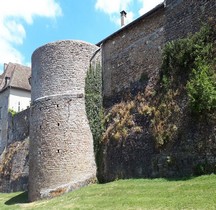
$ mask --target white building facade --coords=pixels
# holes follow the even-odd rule
[[[10,91],[9,95],[9,99],[8,108],[15,111],[15,112],[19,112],[24,110],[30,106],[31,98],[31,93],[28,91],[26,91],[18,89],[11,88]]]
[[[31,98],[31,88],[29,83],[29,79],[31,75],[31,69],[28,67],[20,65],[21,64],[7,63],[9,64],[5,64],[5,66],[4,71],[2,75],[0,75],[0,154],[2,153],[8,142],[8,114],[9,110],[11,110],[17,113],[23,110],[24,110],[30,106]]]

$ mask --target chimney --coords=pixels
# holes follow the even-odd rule
[[[31,87],[31,82],[32,78],[31,75],[28,79],[29,84]]]
[[[125,24],[125,19],[127,14],[124,10],[120,12],[121,16],[121,26],[122,28]]]
[[[8,86],[9,83],[11,78],[7,76],[5,78],[5,83],[3,88],[1,89],[3,89]]]
[[[6,84],[10,81],[10,77],[6,76],[5,78],[5,82]]]
[[[9,64],[4,63],[4,71],[5,71],[8,65]]]

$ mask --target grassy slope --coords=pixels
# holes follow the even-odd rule
[[[105,184],[98,184],[89,186],[54,199],[30,203],[26,203],[27,195],[23,193],[0,194],[0,210],[9,209],[49,209],[47,210],[56,209],[95,209],[93,210],[102,209],[108,209],[112,210],[117,209],[131,210],[140,209],[210,209],[216,209],[216,175],[208,175],[186,180],[179,180],[179,181],[160,179],[145,179],[121,180]]]

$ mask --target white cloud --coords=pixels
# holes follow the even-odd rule
[[[26,32],[23,23],[32,24],[35,17],[55,18],[57,16],[61,15],[62,13],[61,9],[58,3],[54,0],[0,0],[0,59],[0,64],[11,62],[24,63],[24,56],[16,49],[16,45],[22,45],[26,36]]]
[[[128,23],[132,21],[134,16],[134,14],[130,9],[129,11],[130,6],[133,2],[133,0],[97,0],[95,6],[96,9],[101,11],[110,16],[110,20],[114,22],[115,24],[120,25],[120,12],[123,10],[125,10],[127,13],[126,23]]]
[[[12,44],[8,42],[4,40],[3,41],[0,37],[0,62],[1,64],[11,62],[22,63],[22,62],[24,59],[23,55],[11,45]],[[1,67],[0,72],[2,69]],[[2,68],[2,65],[1,66]]]
[[[130,4],[133,0],[97,0],[95,7],[100,10],[103,11],[108,14],[118,13],[122,10],[126,10]]]
[[[138,0],[142,3],[142,7],[139,11],[139,15],[142,15],[149,11],[159,4],[163,2],[163,0]]]
[[[125,10],[127,13],[126,24],[132,21],[136,15],[137,14],[142,15],[152,9],[159,4],[163,2],[163,0],[96,0],[95,8],[98,10],[99,10],[110,16],[110,20],[118,25],[120,25],[120,11]],[[135,3],[137,7],[137,5],[141,5],[141,7],[138,12],[134,10],[134,7]]]

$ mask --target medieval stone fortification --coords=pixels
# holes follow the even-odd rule
[[[84,42],[76,41],[61,41],[48,44],[37,49],[32,55],[32,102],[30,118],[30,128],[29,199],[33,201],[46,197],[51,197],[78,188],[95,180],[96,176],[96,169],[93,150],[93,141],[86,115],[84,95],[85,77],[91,58],[99,47]],[[110,106],[119,100],[119,96],[126,89],[136,87],[136,83],[143,75],[148,78],[145,91],[149,92],[154,91],[155,83],[158,77],[162,60],[161,56],[163,47],[168,41],[183,37],[190,33],[198,31],[203,22],[207,22],[208,18],[216,18],[216,0],[167,0],[151,11],[136,20],[108,37],[96,45],[101,46],[102,63],[104,106]],[[104,163],[103,173],[107,180],[113,180],[119,172],[124,178],[131,177],[151,177],[154,171],[155,176],[164,176],[169,169],[167,163],[167,153],[161,154],[153,150],[151,136],[146,136],[133,140],[133,144],[127,143],[123,146],[108,145],[103,159]],[[199,153],[194,153],[193,157],[185,156],[193,149],[192,145],[201,143],[194,142],[194,136],[190,135],[187,143],[190,147],[180,144],[173,149],[173,153],[184,155],[185,159],[177,163],[180,169],[175,171],[179,172],[184,168],[189,169],[194,161],[198,161]],[[210,148],[214,147],[215,141],[212,136],[211,145],[207,145],[209,161],[216,162],[214,153]],[[214,132],[212,127],[211,133],[213,137]],[[197,128],[197,133],[201,129]]]
[[[216,0],[167,0],[162,4],[158,5],[157,7],[100,42],[99,45],[102,44],[102,57],[104,105],[109,108],[122,101],[124,95],[135,94],[139,91],[142,91],[146,101],[156,93],[162,61],[162,52],[164,45],[168,42],[179,38],[183,38],[200,30],[203,24],[213,21],[214,25],[216,24]],[[216,142],[215,138],[216,124],[204,121],[199,122],[195,119],[190,118],[190,112],[182,111],[182,114],[175,118],[175,123],[178,124],[178,133],[176,137],[172,139],[173,144],[171,143],[160,150],[155,149],[154,142],[154,137],[150,129],[151,121],[148,117],[137,119],[137,124],[143,128],[142,134],[131,135],[126,139],[118,141],[109,139],[104,145],[101,156],[102,160],[99,169],[100,180],[106,182],[121,178],[148,177],[169,177],[190,176],[196,173],[200,174],[203,167],[204,171],[215,167],[216,159]],[[180,99],[178,105],[183,110],[187,103],[187,99]]]
[[[201,26],[209,20],[209,18],[215,18],[216,4],[215,0],[167,0],[155,8],[119,30],[97,44],[102,46],[103,90],[105,100],[109,106],[110,100],[122,91],[131,87],[141,78],[142,74],[149,78],[146,90],[153,91],[155,83],[157,79],[162,60],[162,50],[164,45],[169,41],[184,37],[199,30]]]
[[[93,54],[97,50],[97,46],[79,41],[59,41],[61,42],[51,43],[39,48],[33,53],[32,60],[32,101],[30,123],[30,142],[29,183],[29,199],[31,201],[64,193],[95,181],[96,177],[96,167],[94,159],[93,146],[93,141],[85,110],[84,90],[86,73],[89,67],[89,62]]]

